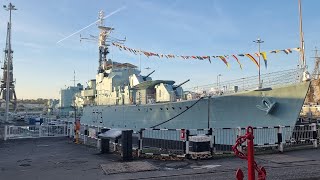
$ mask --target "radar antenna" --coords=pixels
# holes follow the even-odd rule
[[[91,41],[95,41],[98,42],[99,52],[99,60],[98,73],[103,73],[105,69],[105,65],[107,61],[108,61],[107,56],[109,53],[109,49],[110,43],[111,43],[115,42],[119,44],[123,44],[126,40],[126,38],[122,39],[120,39],[110,36],[110,35],[114,29],[113,27],[108,27],[104,25],[104,20],[105,22],[106,16],[104,15],[104,11],[101,10],[98,15],[98,20],[96,21],[99,29],[100,29],[99,36],[97,37],[98,36],[89,35],[89,37],[82,37],[80,33],[80,42],[83,40]]]

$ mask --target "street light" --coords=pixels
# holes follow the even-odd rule
[[[223,75],[219,74],[217,76],[217,87],[218,91],[220,91],[219,88],[220,90],[219,85],[220,81],[220,77]]]
[[[245,78],[241,78],[243,83],[242,85],[242,89],[245,90],[245,84],[244,86],[245,82]]]
[[[260,44],[265,42],[259,38],[256,40],[252,42],[259,44],[258,45],[258,51],[259,55],[258,53],[259,63],[259,68],[258,66],[259,74],[259,79],[258,77],[259,84],[258,88],[261,88],[261,82],[260,67]]]

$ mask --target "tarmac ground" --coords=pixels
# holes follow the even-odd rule
[[[110,179],[114,180],[121,179],[184,179],[218,179],[235,179],[235,173],[237,168],[241,168],[246,175],[246,161],[235,157],[217,158],[206,160],[191,160],[169,161],[146,159],[136,159],[130,162],[121,162],[119,156],[114,154],[100,154],[98,150],[87,146],[74,144],[71,139],[63,138],[44,138],[40,139],[33,139],[2,141],[0,143],[0,180],[56,180],[60,179],[73,180],[106,180]],[[267,179],[320,179],[320,149],[306,149],[287,152],[280,154],[281,153],[256,155],[255,158],[258,164],[264,166],[267,172]]]

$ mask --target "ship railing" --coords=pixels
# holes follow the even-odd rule
[[[232,80],[217,82],[212,84],[193,87],[185,88],[186,91],[188,91],[203,95],[208,95],[213,96],[229,94],[240,92],[254,90],[259,88],[258,76],[253,76]],[[291,69],[289,70],[281,71],[264,74],[261,75],[261,88],[278,87],[290,85],[300,82],[300,77],[303,71],[302,69]]]

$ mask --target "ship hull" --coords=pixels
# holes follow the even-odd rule
[[[88,106],[84,107],[81,119],[81,123],[92,125],[101,126],[109,128],[129,128],[135,130],[152,127],[161,128],[171,128],[176,129],[184,128],[188,129],[213,128],[229,128],[253,126],[254,127],[266,127],[282,125],[283,126],[291,126],[295,125],[297,119],[309,88],[310,82],[305,82],[292,85],[252,91],[247,91],[230,95],[226,95],[187,101],[174,102],[140,105],[110,106]]]

